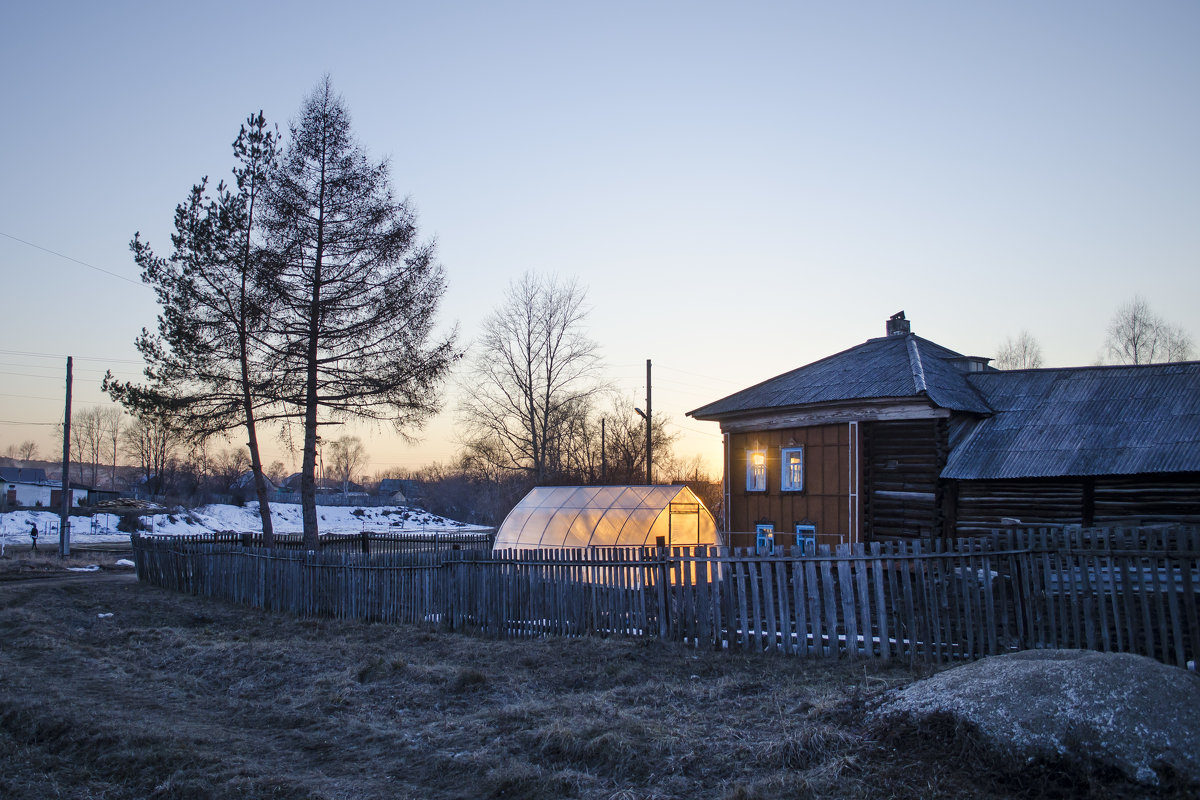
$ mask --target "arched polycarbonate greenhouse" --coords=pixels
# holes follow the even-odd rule
[[[626,486],[535,487],[510,512],[497,532],[494,549],[557,549],[599,547],[632,547],[655,546],[659,536],[669,546],[718,545],[715,520],[696,495],[686,486]]]

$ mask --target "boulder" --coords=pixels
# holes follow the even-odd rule
[[[1023,763],[1039,759],[1108,764],[1140,784],[1158,785],[1164,766],[1186,783],[1200,784],[1200,675],[1137,655],[1076,650],[1032,650],[985,659],[956,667],[892,692],[871,714],[881,722],[900,716],[915,721],[942,714],[975,727],[988,745]]]

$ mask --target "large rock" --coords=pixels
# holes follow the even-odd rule
[[[1038,757],[1110,764],[1138,783],[1158,785],[1160,770],[1166,765],[1186,781],[1200,783],[1200,676],[1138,655],[1074,650],[1032,650],[985,659],[953,668],[892,693],[873,714],[883,720],[899,715],[919,719],[942,713],[975,726],[988,743],[1010,757],[1030,761]]]

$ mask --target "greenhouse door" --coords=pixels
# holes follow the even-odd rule
[[[689,546],[694,547],[700,545],[700,505],[695,503],[673,503],[669,504],[668,521],[668,546]]]

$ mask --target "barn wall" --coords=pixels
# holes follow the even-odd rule
[[[999,526],[1003,517],[1019,519],[1022,525],[1106,525],[1160,522],[1200,522],[1200,473],[1167,473],[1152,475],[1079,477],[981,481],[957,481],[956,530],[957,535],[970,535],[989,531]]]
[[[975,481],[957,481],[956,533],[961,536],[984,533],[999,527],[1003,518],[1019,519],[1024,526],[1060,524],[1081,524],[1083,519],[1084,482],[1077,478],[1047,478],[1037,479]]]
[[[753,531],[759,522],[772,522],[778,531],[792,531],[796,522],[814,523],[821,544],[836,544],[846,541],[849,532],[850,456],[849,424],[827,424],[777,430],[731,434],[729,438],[730,531]],[[804,489],[800,492],[781,492],[781,447],[804,446]],[[746,492],[746,450],[766,449],[766,492]]]
[[[1200,473],[1177,473],[1173,474],[1127,476],[1103,476],[1095,478],[1093,515],[1095,524],[1140,522],[1186,521],[1193,522],[1200,521]]]
[[[862,424],[865,478],[864,487],[864,533],[868,539],[903,537],[929,537],[941,534],[943,500],[938,477],[945,463],[948,447],[947,423],[945,419],[923,419],[902,421],[866,423]]]

